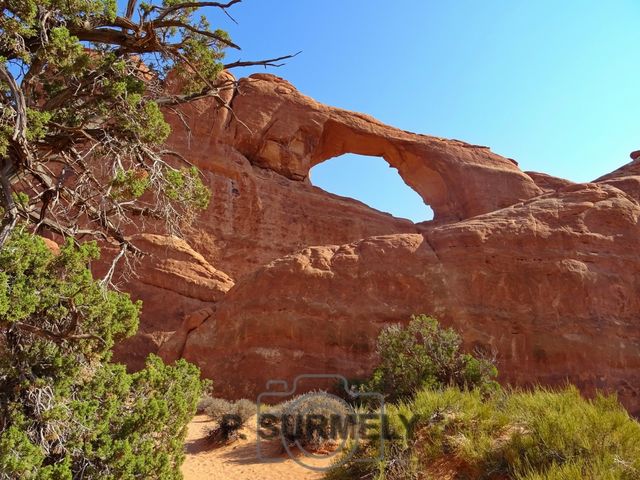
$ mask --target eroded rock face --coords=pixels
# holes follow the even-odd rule
[[[543,192],[554,192],[574,183],[568,180],[556,177],[544,173],[538,172],[528,171],[524,173],[526,173],[535,183]]]
[[[610,173],[599,178],[595,181],[602,183],[606,183],[615,186],[621,190],[632,196],[635,200],[640,201],[640,150],[638,151],[631,152],[630,156],[632,161]]]
[[[135,235],[131,241],[147,254],[134,269],[136,275],[128,281],[125,289],[134,299],[143,301],[143,312],[138,334],[115,347],[115,359],[126,361],[131,368],[142,368],[148,354],[153,352],[182,326],[182,319],[198,309],[203,308],[221,299],[234,284],[233,279],[225,273],[215,268],[183,240],[174,237],[150,234]],[[102,277],[107,266],[103,264],[94,272]]]
[[[523,385],[534,382],[557,386],[568,380],[591,394],[598,388],[615,389],[628,406],[637,407],[640,391],[640,367],[639,290],[640,206],[613,187],[590,184],[570,186],[553,196],[545,196],[505,209],[457,223],[425,229],[421,234],[405,234],[368,238],[348,245],[308,248],[268,264],[233,289],[218,305],[216,312],[188,335],[181,354],[200,365],[205,375],[214,379],[222,394],[231,396],[254,395],[262,389],[267,378],[292,379],[296,374],[338,372],[354,378],[368,374],[374,361],[374,341],[383,325],[406,320],[415,312],[430,313],[462,332],[467,347],[497,353],[502,381]]]
[[[322,105],[299,93],[290,83],[266,74],[239,80],[237,89],[223,92],[233,108],[233,115],[209,98],[185,106],[182,119],[173,116],[172,146],[200,167],[213,194],[211,205],[181,243],[154,235],[144,239],[156,254],[154,263],[144,265],[134,293],[145,300],[142,333],[133,339],[136,354],[121,348],[119,356],[134,366],[149,352],[158,350],[168,362],[183,357],[198,364],[222,395],[235,397],[257,394],[269,379],[291,380],[297,373],[338,373],[353,377],[366,375],[375,364],[374,343],[379,330],[387,324],[407,321],[412,313],[429,313],[460,330],[467,346],[497,354],[502,381],[523,385],[534,383],[557,385],[569,379],[590,394],[598,388],[616,391],[631,410],[640,409],[640,337],[639,182],[635,162],[591,184],[578,184],[539,173],[523,173],[515,162],[492,153],[487,148],[393,129],[367,116]],[[416,224],[378,212],[356,201],[332,195],[310,185],[308,175],[314,165],[345,152],[383,156],[435,211],[436,221]]]

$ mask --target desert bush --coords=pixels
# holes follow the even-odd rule
[[[436,320],[424,315],[413,316],[408,326],[394,325],[388,327],[380,333],[377,343],[377,351],[380,361],[365,389],[384,394],[391,401],[411,398],[415,392],[423,388],[441,388],[449,386],[456,386],[463,389],[480,389],[484,391],[492,391],[499,387],[495,380],[497,370],[491,361],[475,357],[461,351],[461,338],[454,330],[442,328]]]
[[[580,468],[583,478],[640,479],[640,424],[631,418],[615,397],[598,395],[592,400],[584,400],[574,386],[559,393],[546,390],[538,390],[534,392],[521,392],[513,395],[505,407],[511,418],[511,423],[523,426],[524,433],[512,436],[501,448],[500,457],[512,459],[513,470],[524,478],[537,472],[551,472],[555,478],[561,478],[562,472]],[[528,474],[531,465],[537,466]],[[599,474],[606,471],[606,475]]]
[[[218,422],[223,416],[232,414],[233,407],[232,403],[224,399],[207,396],[205,396],[200,402],[199,406],[202,407],[202,412]]]
[[[323,391],[313,391],[296,396],[272,409],[271,412],[281,420],[281,428],[284,439],[292,445],[296,444],[304,448],[319,450],[333,444],[336,440],[335,433],[331,429],[331,419],[338,419],[342,421],[349,421],[349,416],[354,413],[346,402],[335,396]]]
[[[243,399],[233,402],[228,401],[224,399],[208,396],[204,396],[200,401],[199,406],[201,411],[216,421],[220,422],[224,416],[236,416],[244,423],[257,413],[257,408],[255,403],[247,399]]]
[[[205,395],[200,401],[199,406],[200,410],[217,422],[216,426],[207,430],[207,437],[213,442],[227,442],[241,438],[240,431],[251,417],[256,414],[256,405],[248,399],[241,399],[235,402],[231,402],[226,400]]]
[[[244,423],[257,413],[257,407],[255,403],[247,399],[240,399],[234,403],[233,408],[234,414],[238,416],[242,421]]]
[[[204,414],[206,409],[209,405],[213,399],[209,394],[204,394],[199,401],[196,408],[196,413],[199,414]]]
[[[452,387],[442,390],[424,389],[416,394],[414,399],[388,406],[390,428],[397,438],[386,441],[384,462],[365,464],[349,461],[333,470],[327,477],[333,480],[355,478],[376,478],[382,480],[395,480],[397,467],[434,479],[445,470],[457,478],[536,480],[571,480],[578,479],[601,480],[636,480],[640,478],[640,424],[629,415],[614,397],[597,396],[594,400],[584,399],[574,386],[557,392],[541,388],[530,391],[502,391],[488,397],[477,391]],[[355,459],[368,458],[370,453],[364,447]],[[418,418],[412,429],[406,429],[406,419]],[[441,470],[434,471],[434,464]]]
[[[367,388],[375,388],[395,401],[387,407],[389,429],[393,435],[384,442],[384,461],[360,462],[377,456],[373,442],[358,446],[355,457],[340,459],[326,478],[333,480],[368,478],[383,480],[450,477],[454,478],[536,480],[640,480],[640,424],[630,417],[615,397],[598,396],[592,400],[584,399],[574,386],[559,391],[537,388],[527,391],[498,389],[495,385],[496,368],[489,362],[460,352],[460,337],[450,329],[442,329],[433,318],[420,316],[413,318],[408,327],[393,326],[381,332],[378,345],[381,362]]]
[[[337,458],[333,468],[325,473],[324,480],[359,480],[363,479],[382,480],[398,480],[439,479],[440,477],[425,476],[420,470],[416,455],[409,446],[400,442],[392,442],[384,444],[384,453],[383,460],[378,460],[380,456],[379,444],[375,442],[361,442],[357,445],[350,443],[344,449],[342,455]],[[453,476],[448,478],[466,478]],[[348,460],[344,455],[349,455]]]

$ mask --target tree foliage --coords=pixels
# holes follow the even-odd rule
[[[135,219],[151,219],[176,235],[210,199],[199,171],[180,155],[163,146],[171,130],[162,113],[192,99],[211,97],[228,109],[219,93],[236,85],[216,78],[223,69],[253,65],[272,65],[289,56],[271,60],[223,62],[227,49],[240,49],[223,30],[212,28],[203,13],[205,8],[224,12],[242,0],[221,2],[168,0],[128,0],[121,10],[116,0],[0,0],[0,478],[179,478],[186,421],[192,416],[202,388],[197,368],[182,361],[167,367],[156,357],[149,357],[147,367],[134,375],[109,362],[113,343],[136,332],[140,306],[126,296],[106,289],[114,264],[103,282],[94,281],[86,264],[98,257],[97,245],[78,243],[85,235],[121,246],[116,259],[136,250],[124,233]],[[68,239],[60,253],[54,256],[41,239],[27,232],[48,230]]]
[[[183,459],[183,445],[186,425],[193,415],[202,390],[198,369],[182,360],[168,367],[157,357],[150,357],[144,370],[128,375],[123,365],[109,363],[113,343],[134,333],[137,327],[140,304],[132,302],[127,295],[106,290],[102,284],[93,280],[86,264],[99,255],[95,244],[75,245],[70,239],[56,256],[48,249],[43,240],[17,229],[0,252],[0,478],[49,479],[87,479],[180,478],[179,467]]]
[[[177,153],[169,151],[162,145],[170,131],[162,110],[196,98],[211,96],[227,108],[219,94],[222,89],[235,87],[232,81],[215,83],[218,75],[223,69],[252,65],[277,65],[277,60],[223,62],[226,50],[239,48],[224,31],[212,28],[202,12],[207,7],[224,11],[242,0],[222,2],[166,0],[141,2],[129,0],[123,12],[119,12],[116,0],[2,0],[0,4],[0,195],[2,211],[0,247],[19,219],[66,236],[77,237],[91,235],[119,243],[125,252],[135,250],[123,235],[123,228],[135,215],[160,220],[173,233],[179,233],[181,225],[189,221],[197,210],[206,207],[209,198],[199,172]]]
[[[442,328],[436,319],[423,315],[413,316],[407,327],[392,325],[383,330],[379,336],[377,344],[377,352],[380,358],[380,363],[374,372],[367,388],[387,395],[390,401],[411,398],[416,391],[425,388],[440,388],[448,386],[456,386],[462,388],[494,389],[497,385],[494,379],[497,375],[497,369],[489,360],[478,358],[461,351],[461,338],[454,330]]]

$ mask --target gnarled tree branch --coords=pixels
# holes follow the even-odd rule
[[[226,64],[224,66],[225,69],[229,69],[241,67],[256,66],[263,66],[265,67],[270,66],[275,67],[279,67],[283,65],[283,63],[274,63],[284,60],[293,58],[303,52],[299,50],[297,53],[289,55],[268,59],[264,60],[254,61],[238,61]]]

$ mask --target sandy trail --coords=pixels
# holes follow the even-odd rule
[[[255,417],[247,422],[248,426],[241,431],[246,435],[246,439],[240,440],[230,445],[214,448],[205,438],[205,428],[214,426],[214,422],[205,415],[198,415],[189,423],[186,444],[186,457],[181,470],[186,480],[315,480],[324,478],[322,473],[304,467],[281,452],[281,448],[278,442],[272,442],[268,446],[269,455],[278,458],[278,463],[266,463],[257,457],[256,438],[256,422]],[[327,466],[327,460],[303,458],[305,463],[318,467]]]

